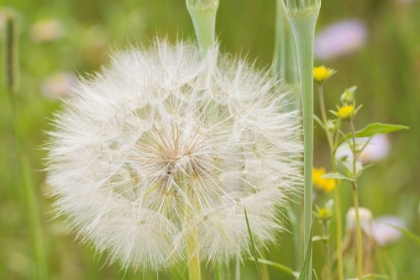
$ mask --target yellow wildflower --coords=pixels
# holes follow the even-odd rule
[[[334,190],[336,186],[335,180],[334,179],[326,178],[322,178],[323,175],[327,173],[325,168],[313,168],[312,178],[314,187],[318,190],[326,193],[330,192]]]
[[[322,83],[333,75],[333,74],[337,72],[333,69],[328,68],[324,66],[320,66],[318,67],[314,67],[313,72],[314,81],[318,83]]]
[[[337,113],[337,117],[342,120],[347,121],[351,120],[353,118],[354,114],[354,106],[352,105],[348,105],[340,107]]]

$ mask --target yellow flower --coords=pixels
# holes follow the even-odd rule
[[[337,72],[333,69],[328,68],[324,66],[320,66],[318,67],[314,67],[313,72],[314,81],[318,83],[322,83],[333,75],[333,74]]]
[[[354,106],[352,105],[348,105],[340,107],[337,113],[337,117],[342,120],[347,121],[351,120],[353,118],[354,114]]]
[[[325,168],[313,168],[312,178],[314,187],[318,190],[326,193],[330,192],[334,190],[336,186],[336,183],[334,179],[326,178],[322,178],[323,175],[327,173]]]

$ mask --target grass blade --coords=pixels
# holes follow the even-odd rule
[[[246,208],[244,206],[244,213],[248,231],[250,239],[251,247],[251,251],[253,255],[257,270],[259,277],[259,279],[263,280],[263,278],[261,270],[258,259],[257,251],[254,243],[250,226],[247,214]]]
[[[303,280],[308,279],[308,276],[311,271],[309,271],[310,264],[312,251],[312,244],[313,246],[312,238],[313,224],[312,224],[310,232],[310,236],[309,241],[307,253],[305,257],[301,273],[300,274],[298,280]]]

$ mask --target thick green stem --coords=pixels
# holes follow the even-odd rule
[[[210,47],[214,45],[215,41],[215,31],[216,17],[218,6],[218,0],[187,0],[187,8],[192,19],[195,31],[200,48],[204,54]]]
[[[282,0],[277,0],[276,17],[275,43],[274,50],[272,69],[273,75],[277,76],[281,79],[287,84],[294,87],[298,86],[299,80],[298,66],[296,54],[296,47],[292,31],[282,4]]]
[[[357,153],[356,142],[355,131],[354,126],[352,121],[350,119],[349,123],[352,136],[353,167],[353,171],[354,181],[352,182],[353,196],[354,209],[355,209],[356,222],[357,256],[357,271],[358,279],[362,279],[363,275],[363,258],[362,237],[362,233],[360,223],[358,195],[357,177],[358,177],[356,166],[357,160]]]
[[[198,238],[198,229],[199,228],[195,227],[190,232],[186,239],[187,240],[186,244],[186,248],[188,263],[189,276],[189,280],[201,280],[201,276],[200,261],[199,257]]]
[[[215,43],[215,32],[216,16],[219,3],[218,0],[186,0],[187,8],[192,19],[199,46],[204,55]],[[189,277],[190,280],[201,280],[201,274],[199,253],[198,240],[198,228],[194,227],[187,237],[186,248],[188,261]]]
[[[260,264],[261,268],[262,274],[264,280],[270,280],[270,278],[267,264],[263,263]],[[261,254],[261,258],[263,259],[267,259],[266,255],[265,248],[263,248],[260,250]]]
[[[300,92],[298,68],[295,43],[292,31],[282,4],[282,0],[277,0],[276,15],[275,41],[272,68],[272,72],[273,76],[278,78],[286,84],[288,89],[292,91],[292,101],[288,109],[292,110],[296,110],[300,109]],[[290,219],[294,219],[292,223],[294,235],[293,235],[296,271],[301,268],[303,256],[303,248],[301,238],[301,221],[300,217],[301,213],[301,197],[297,197],[295,202],[291,202],[292,206],[289,212]]]
[[[287,14],[291,25],[297,46],[298,62],[301,88],[302,92],[302,110],[303,118],[304,140],[304,255],[306,255],[311,241],[310,235],[312,224],[312,179],[313,157],[313,48],[315,27],[319,12],[319,8],[316,13],[307,14],[305,10],[297,14]],[[312,273],[308,273],[308,279],[312,279]],[[312,271],[311,260],[308,271]]]
[[[339,280],[344,280],[343,271],[342,245],[342,227],[341,206],[340,189],[338,186],[339,182],[336,181],[337,185],[334,192],[335,192],[336,223],[337,243],[337,272]],[[327,120],[328,122],[325,106],[323,91],[323,84],[319,84],[318,87],[319,100],[322,119],[324,125],[328,143],[329,145],[331,156],[332,173],[337,172],[337,167],[335,155],[336,151],[337,141],[336,137],[334,138],[330,131],[328,127]],[[339,128],[337,126],[336,131],[337,136]]]
[[[240,280],[241,278],[240,262],[240,260],[238,257],[235,261],[235,280]]]

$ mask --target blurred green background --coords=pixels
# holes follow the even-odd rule
[[[0,18],[6,7],[12,7],[19,12],[20,30],[20,89],[17,95],[19,118],[17,130],[23,150],[29,154],[35,182],[48,263],[48,279],[157,279],[179,279],[169,273],[155,274],[141,271],[121,270],[118,264],[106,265],[106,256],[95,255],[94,249],[78,243],[59,218],[53,219],[53,200],[45,195],[50,188],[45,184],[42,159],[46,153],[41,148],[46,138],[43,131],[51,129],[49,121],[61,103],[55,96],[66,93],[62,83],[72,85],[74,81],[66,72],[86,77],[108,63],[110,53],[116,49],[124,49],[129,43],[148,45],[156,35],[167,36],[171,40],[194,38],[193,27],[183,0],[3,0],[0,9]],[[317,62],[339,71],[327,84],[325,92],[328,109],[334,109],[344,89],[354,85],[359,86],[356,94],[357,102],[364,105],[355,122],[358,128],[375,121],[407,125],[411,130],[390,134],[390,153],[362,176],[360,183],[360,205],[371,209],[375,217],[387,214],[397,215],[403,219],[410,230],[419,234],[420,130],[420,2],[396,0],[323,0],[317,30],[342,19],[356,18],[366,23],[368,40],[363,48],[348,56]],[[28,218],[28,208],[23,199],[23,190],[13,148],[10,99],[3,86],[0,96],[0,131],[1,135],[0,160],[0,279],[36,279],[35,268]],[[222,50],[248,58],[260,67],[270,67],[273,53],[276,0],[220,0],[216,29]],[[398,272],[399,279],[420,279],[420,246],[402,237],[396,243],[384,248],[389,254]],[[292,233],[284,233],[278,236],[278,245],[270,244],[267,259],[294,267]],[[329,167],[328,147],[322,132],[317,128],[315,143],[315,165]],[[242,279],[257,279],[254,263],[246,261],[242,267]],[[314,244],[314,266],[319,272],[324,262],[321,244]],[[343,216],[351,204],[350,185],[342,184]],[[276,269],[270,268],[271,279],[292,279]],[[317,204],[333,196],[328,194],[318,199]],[[210,271],[207,279],[213,279]]]

